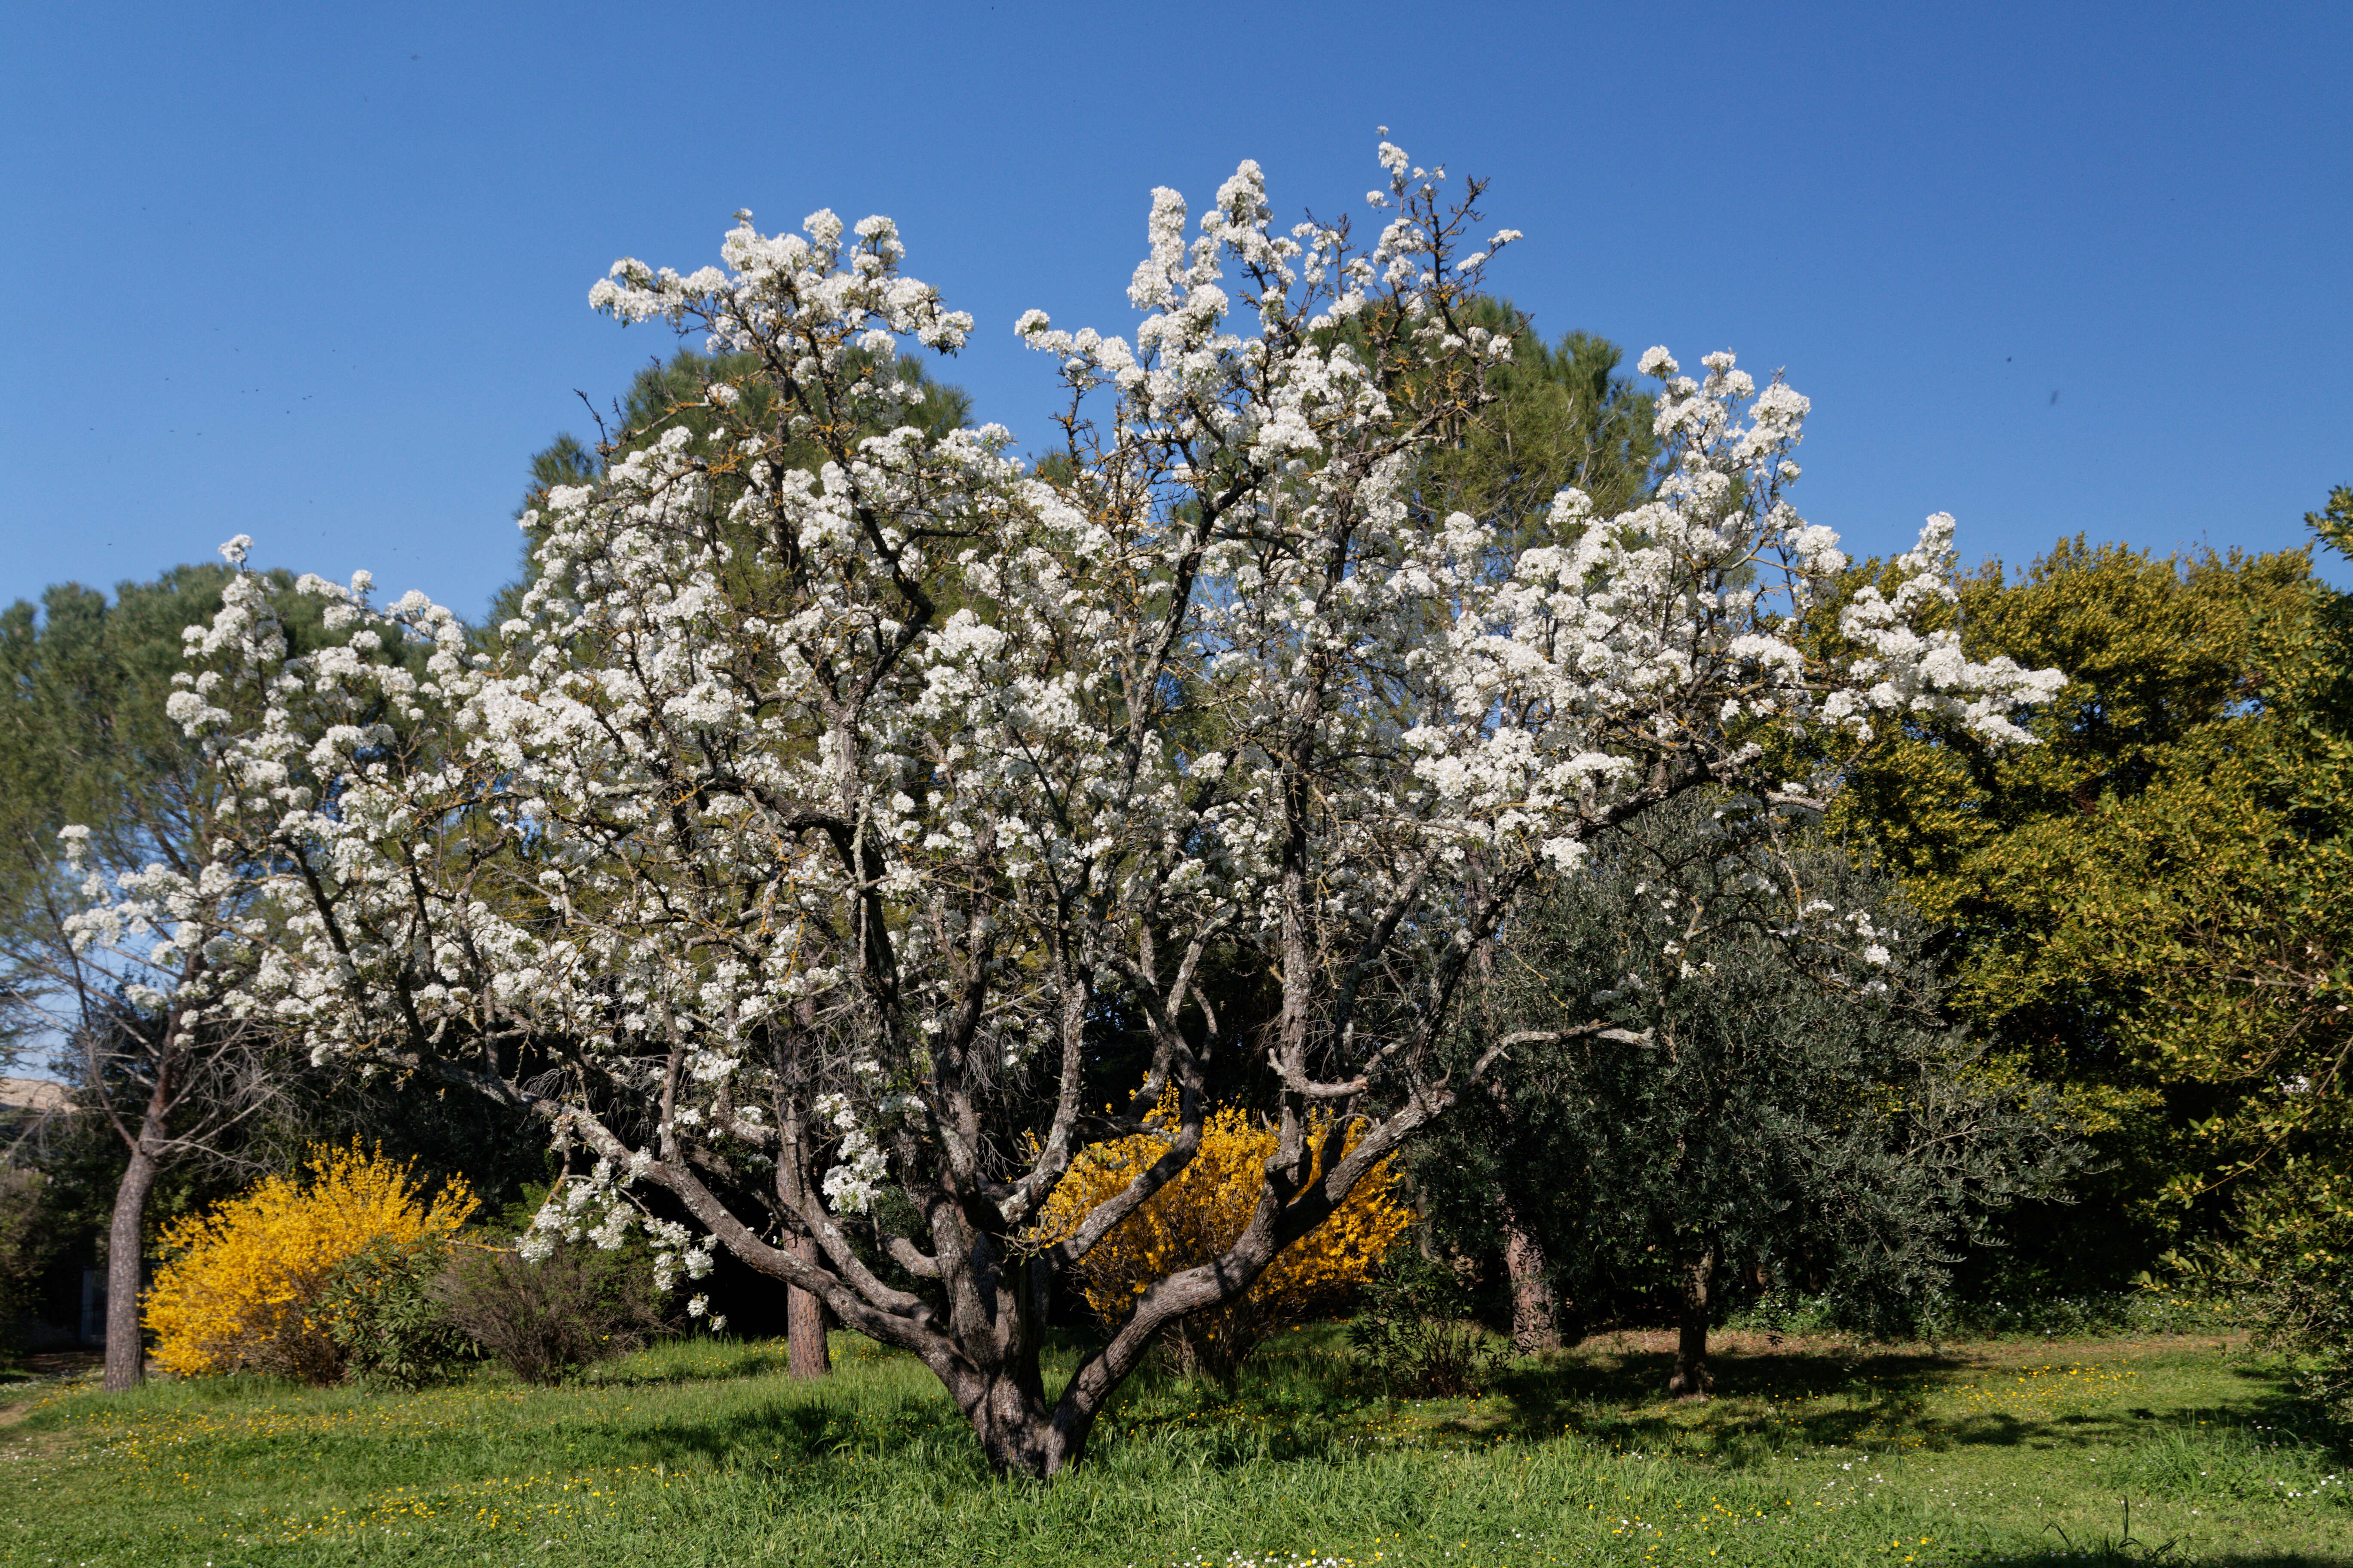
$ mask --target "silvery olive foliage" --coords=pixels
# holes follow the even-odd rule
[[[540,1235],[614,1241],[645,1223],[672,1268],[699,1275],[717,1247],[822,1298],[848,1326],[914,1352],[944,1380],[998,1467],[1048,1474],[1078,1455],[1101,1403],[1173,1318],[1231,1296],[1458,1092],[1430,1064],[1465,970],[1537,868],[1575,866],[1595,833],[1699,783],[1743,783],[1804,798],[1804,781],[1755,780],[1768,730],[1794,725],[1865,744],[1888,714],[1927,710],[2000,741],[2058,677],[1971,661],[1915,617],[1949,595],[1950,520],[1932,520],[1893,598],[1866,592],[1844,614],[1852,658],[1826,666],[1782,633],[1844,558],[1787,502],[1807,400],[1715,354],[1696,379],[1655,349],[1663,477],[1647,504],[1610,518],[1564,490],[1549,543],[1507,557],[1479,517],[1420,521],[1408,492],[1420,455],[1475,420],[1509,340],[1461,321],[1494,252],[1517,241],[1385,142],[1371,221],[1274,224],[1259,167],[1244,163],[1196,224],[1175,191],[1154,193],[1128,339],[1022,316],[1020,339],[1057,360],[1069,397],[1056,452],[1026,462],[1000,426],[854,437],[922,392],[892,369],[909,344],[955,350],[974,324],[910,275],[893,224],[820,214],[773,237],[742,214],[715,266],[684,276],[625,259],[590,299],[621,322],[666,322],[759,368],[708,385],[709,416],[547,497],[536,579],[487,654],[447,608],[307,577],[344,643],[297,659],[246,578],[191,645],[174,710],[236,796],[208,864],[99,889],[85,936],[153,963],[199,949],[202,1007],[299,1032],[316,1057],[470,1077],[536,1106],[586,1167],[541,1214]],[[1279,1137],[1255,1217],[1224,1258],[1162,1279],[1049,1402],[1036,1360],[1045,1284],[1185,1164],[1199,1142],[1207,1054],[1248,1048],[1280,1081]],[[1072,1231],[1039,1237],[1040,1206],[1085,1142],[1150,1129],[1169,1152]],[[1110,1110],[1082,1093],[1090,1021],[1114,996],[1153,1032],[1150,1074]],[[1255,952],[1279,984],[1279,1009],[1249,1031],[1213,1015],[1197,981],[1213,943]],[[641,1219],[633,1194],[670,1193],[693,1226]],[[828,455],[815,471],[779,458],[812,440]]]
[[[1493,1246],[1503,1205],[1573,1288],[1610,1280],[1681,1297],[1685,1380],[1704,1382],[1707,1329],[1731,1292],[1767,1269],[1785,1291],[1816,1278],[1842,1325],[1873,1332],[1910,1331],[1938,1308],[1959,1251],[1992,1243],[1991,1216],[2021,1199],[2060,1197],[2085,1158],[2057,1097],[1948,1023],[1925,926],[1895,885],[1864,858],[1728,792],[1695,791],[1603,835],[1582,867],[1530,889],[1499,941],[1493,983],[1467,1014],[1507,1043],[1493,1094],[1472,1097],[1418,1153],[1418,1175],[1433,1217],[1458,1240]],[[1476,1026],[1461,1029],[1458,1056],[1483,1048]]]

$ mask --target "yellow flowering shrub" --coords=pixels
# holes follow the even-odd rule
[[[1228,1248],[1247,1225],[1261,1194],[1265,1163],[1276,1149],[1277,1134],[1237,1106],[1209,1112],[1196,1157],[1185,1170],[1111,1231],[1077,1267],[1077,1282],[1092,1310],[1109,1326],[1125,1318],[1135,1298],[1163,1277],[1211,1260]],[[1358,1182],[1338,1212],[1278,1256],[1239,1299],[1181,1319],[1166,1331],[1164,1347],[1178,1366],[1231,1385],[1243,1361],[1261,1341],[1314,1313],[1339,1306],[1352,1288],[1369,1277],[1413,1218],[1410,1211],[1392,1195],[1392,1173],[1385,1160]],[[1038,1233],[1046,1241],[1064,1235],[1162,1156],[1168,1145],[1161,1135],[1142,1133],[1091,1146],[1080,1153],[1048,1201]],[[1176,1109],[1173,1095],[1162,1110],[1172,1124]],[[1327,1122],[1313,1130],[1319,1142]]]
[[[319,1303],[338,1264],[373,1246],[448,1238],[469,1218],[478,1202],[460,1177],[428,1201],[410,1165],[354,1144],[345,1149],[313,1147],[301,1179],[276,1174],[210,1211],[165,1226],[161,1239],[173,1254],[144,1300],[144,1323],[157,1340],[156,1360],[166,1371],[185,1376],[251,1370],[322,1384],[341,1379],[345,1363]]]

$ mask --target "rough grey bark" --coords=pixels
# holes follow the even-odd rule
[[[1696,1256],[1683,1258],[1679,1306],[1679,1334],[1674,1366],[1666,1389],[1672,1397],[1704,1400],[1712,1395],[1713,1381],[1707,1360],[1711,1284],[1716,1258],[1713,1245],[1704,1247]]]
[[[1546,1260],[1538,1241],[1514,1220],[1506,1218],[1504,1232],[1504,1262],[1510,1284],[1513,1309],[1512,1337],[1515,1350],[1525,1356],[1561,1348],[1557,1299],[1547,1271]]]
[[[1158,563],[1091,648],[1040,650],[1103,704],[1104,756],[1088,765],[1085,815],[1115,825],[1164,789],[1167,751],[1209,734],[1248,765],[1186,782],[1177,810],[1204,832],[1230,811],[1251,813],[1274,870],[1222,912],[1192,901],[1189,826],[1035,870],[998,809],[974,810],[949,873],[881,830],[870,792],[884,763],[923,794],[967,742],[877,725],[879,693],[913,677],[910,652],[965,591],[947,567],[963,515],[955,480],[916,510],[892,489],[853,486],[848,499],[867,544],[853,630],[786,489],[693,489],[713,510],[690,525],[761,562],[711,624],[771,627],[731,645],[751,669],[783,669],[767,636],[810,615],[844,634],[793,644],[793,732],[777,741],[629,718],[655,762],[569,825],[580,843],[622,843],[645,820],[712,853],[676,860],[682,910],[726,910],[724,917],[647,917],[644,939],[818,984],[792,1023],[758,1026],[774,1065],[727,1081],[689,1121],[671,1113],[697,1049],[668,1005],[629,1024],[622,1070],[612,1042],[508,1007],[470,937],[441,943],[439,921],[478,892],[384,902],[301,861],[321,929],[407,964],[394,980],[346,980],[373,1058],[401,1068],[480,1075],[631,1179],[672,1193],[710,1237],[754,1270],[818,1299],[849,1329],[914,1354],[942,1380],[999,1473],[1050,1476],[1078,1457],[1104,1403],[1172,1322],[1240,1296],[1282,1250],[1331,1217],[1358,1181],[1491,1072],[1509,1040],[1448,1071],[1439,1064],[1466,972],[1545,861],[1521,837],[1462,850],[1451,829],[1374,807],[1361,823],[1335,823],[1335,801],[1373,801],[1410,763],[1345,737],[1385,732],[1405,676],[1342,637],[1270,650],[1283,672],[1257,698],[1229,706],[1199,680],[1198,616],[1234,548],[1306,552],[1298,590],[1333,606],[1349,600],[1368,552],[1384,552],[1398,465],[1457,431],[1488,402],[1485,357],[1463,359],[1461,377],[1397,374],[1423,359],[1426,326],[1403,298],[1356,321],[1391,413],[1345,428],[1315,470],[1313,520],[1294,527],[1293,459],[1207,456],[1155,432],[1104,459],[1075,402],[1067,419],[1070,501],[1112,528],[1149,530]],[[1049,1402],[1039,1372],[1045,1286],[1182,1173],[1200,1146],[1210,1053],[1247,1049],[1271,1068],[1277,1139],[1251,1217],[1220,1258],[1158,1279]],[[803,418],[843,472],[870,465],[838,411],[864,395],[787,311],[760,349],[780,417]],[[1662,730],[1630,742],[1639,779],[1585,802],[1552,830],[1588,838],[1730,766],[1731,749]],[[1167,1141],[1160,1159],[1082,1217],[1050,1214],[1050,1197],[1088,1145],[1145,1131]],[[1124,1109],[1097,1103],[1089,1072],[1103,1005],[1116,996],[1151,1037],[1150,1068]],[[886,1158],[890,1203],[823,1191],[845,1133],[819,1090],[873,1098],[872,1148]],[[1279,986],[1279,1006],[1221,1028],[1203,985],[1227,941]],[[472,837],[463,887],[536,886],[545,864],[524,835]],[[461,1051],[412,1002],[448,985],[456,964],[484,1005]],[[740,748],[812,746],[831,766],[786,795]],[[1477,181],[1460,207],[1441,214],[1428,185],[1408,201],[1442,255],[1471,221]],[[750,883],[703,868],[743,865],[743,821],[760,823],[776,859]],[[752,1168],[774,1172],[756,1222],[732,1206]],[[1271,355],[1323,354],[1309,328],[1285,320]],[[370,767],[442,770],[442,756],[422,742]],[[1060,834],[1082,815],[1039,763]],[[631,1131],[666,1051],[653,1135]],[[864,1089],[864,1061],[899,1077],[894,1096]],[[1362,863],[1361,893],[1335,899],[1333,879]],[[823,879],[797,880],[800,856],[826,858]],[[760,879],[787,896],[755,907],[745,900]],[[1546,1032],[1548,1040],[1608,1032],[1599,1022]],[[1008,1019],[1029,1030],[1017,1052],[997,1032]],[[877,1273],[876,1248],[917,1285]],[[281,834],[268,854],[311,854]],[[411,869],[422,886],[457,862]],[[813,1256],[767,1227],[814,1238]]]
[[[1290,1172],[1314,1168],[1303,1118],[1292,1127],[1300,1164],[1272,1173],[1249,1225],[1223,1257],[1155,1282],[1109,1342],[1083,1359],[1056,1400],[1046,1398],[1039,1363],[1050,1271],[1073,1241],[1036,1253],[1014,1237],[983,1228],[952,1205],[931,1215],[938,1253],[928,1257],[902,1243],[893,1252],[914,1271],[945,1286],[944,1310],[920,1296],[894,1289],[864,1267],[837,1225],[818,1210],[818,1264],[805,1260],[795,1245],[771,1245],[733,1213],[686,1163],[656,1162],[645,1169],[645,1178],[675,1193],[721,1243],[749,1266],[789,1286],[798,1286],[835,1311],[846,1327],[915,1354],[943,1382],[998,1473],[1049,1477],[1079,1457],[1108,1397],[1141,1361],[1163,1329],[1187,1313],[1227,1301],[1246,1289],[1282,1248],[1324,1222],[1367,1172],[1453,1100],[1440,1089],[1364,1131],[1354,1148],[1345,1147],[1345,1127],[1335,1124],[1323,1143],[1320,1179],[1303,1183]],[[1192,1109],[1172,1150],[1171,1173],[1189,1159],[1199,1134],[1199,1110]],[[575,1116],[571,1124],[598,1152],[624,1146],[591,1118]],[[1183,1098],[1197,1107],[1198,1091],[1188,1084]]]

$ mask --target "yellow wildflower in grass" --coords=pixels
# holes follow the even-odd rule
[[[1207,1115],[1197,1155],[1185,1170],[1104,1237],[1078,1266],[1078,1282],[1092,1309],[1108,1324],[1119,1322],[1150,1284],[1172,1273],[1209,1261],[1228,1249],[1247,1225],[1260,1196],[1265,1163],[1276,1148],[1277,1134],[1239,1107],[1224,1107]],[[1391,1196],[1392,1175],[1385,1160],[1358,1182],[1336,1215],[1280,1254],[1239,1299],[1178,1321],[1163,1340],[1167,1352],[1181,1368],[1208,1374],[1230,1386],[1250,1351],[1270,1335],[1343,1301],[1350,1289],[1368,1278],[1411,1221],[1411,1212]],[[1067,1233],[1166,1152],[1167,1139],[1149,1131],[1090,1146],[1080,1153],[1048,1201],[1035,1238],[1048,1243]],[[1165,1125],[1176,1124],[1174,1090],[1160,1107]],[[1319,1146],[1329,1121],[1319,1121],[1310,1131],[1310,1146]]]
[[[410,1165],[354,1144],[345,1150],[314,1146],[305,1165],[306,1180],[274,1174],[207,1213],[165,1226],[161,1240],[173,1254],[145,1299],[144,1326],[157,1337],[156,1361],[167,1371],[185,1376],[252,1370],[322,1384],[342,1377],[344,1358],[313,1308],[337,1265],[377,1242],[411,1243],[452,1236],[478,1205],[461,1176],[427,1202]]]

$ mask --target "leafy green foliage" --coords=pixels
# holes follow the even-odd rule
[[[452,1244],[442,1237],[414,1239],[383,1238],[342,1261],[331,1271],[318,1297],[317,1312],[343,1356],[346,1375],[364,1382],[411,1389],[447,1380],[478,1354],[474,1342],[453,1322],[440,1285],[451,1264]]]
[[[2253,1312],[2257,1343],[2284,1354],[2289,1374],[2302,1398],[2342,1431],[2353,1434],[2353,1254],[2335,1250],[2274,1261],[2266,1273],[2242,1280]]]
[[[1651,482],[1651,465],[1658,454],[1652,399],[1618,374],[1623,350],[1605,339],[1573,330],[1548,345],[1506,300],[1480,299],[1463,311],[1464,323],[1511,337],[1512,359],[1494,370],[1490,384],[1497,398],[1425,458],[1416,489],[1419,505],[1437,518],[1459,510],[1500,525],[1506,543],[1524,546],[1551,540],[1550,505],[1560,489],[1573,486],[1591,497],[1595,516],[1610,516],[1639,503]]]
[[[1499,1094],[1459,1107],[1460,1119],[1415,1168],[1446,1233],[1471,1246],[1494,1246],[1498,1192],[1555,1263],[1588,1280],[1612,1272],[1663,1286],[1665,1270],[1697,1271],[1703,1291],[1721,1276],[1818,1282],[1834,1294],[1850,1323],[1886,1331],[1905,1326],[1940,1295],[1958,1245],[1983,1237],[1988,1215],[2023,1195],[2053,1193],[2076,1159],[2050,1098],[1947,1026],[1921,922],[1884,879],[1835,848],[1777,846],[1770,821],[1721,795],[1656,809],[1598,846],[1591,862],[1537,899],[1504,945],[1479,1041],[1518,1034]]]
[[[460,1247],[436,1287],[449,1321],[523,1382],[551,1386],[595,1363],[639,1349],[670,1329],[659,1305],[649,1257],[641,1246],[613,1251],[566,1246],[536,1261],[504,1248]]]
[[[23,1347],[19,1341],[19,1326],[33,1305],[35,1292],[49,1253],[49,1228],[43,1224],[47,1181],[42,1173],[10,1160],[0,1160],[0,1365]]]
[[[1509,1347],[1485,1335],[1472,1318],[1472,1303],[1457,1272],[1406,1246],[1394,1251],[1374,1277],[1358,1289],[1356,1313],[1348,1325],[1347,1338],[1355,1362],[1364,1378],[1391,1397],[1454,1398],[1484,1392],[1511,1362]]]
[[[173,568],[152,582],[121,584],[112,602],[97,590],[69,583],[49,588],[38,605],[20,600],[0,614],[0,1048],[46,1036],[56,1025],[47,1009],[59,984],[58,925],[69,904],[60,879],[58,830],[74,821],[92,826],[102,863],[138,863],[174,844],[185,816],[195,752],[164,712],[181,653],[180,630],[216,613],[226,567],[193,565]]]
[[[2353,616],[2298,552],[2166,558],[2075,540],[2012,580],[1996,564],[1963,586],[1959,609],[1968,652],[2065,669],[2071,684],[2030,722],[2042,744],[1997,757],[1944,725],[1913,725],[1857,770],[1836,809],[1838,821],[1876,845],[1926,918],[1948,927],[1953,1009],[2066,1096],[2107,1167],[2084,1194],[2101,1245],[2067,1240],[2071,1271],[2119,1282],[2168,1246],[2251,1246],[2268,1256],[2299,1252],[2299,1235],[2353,1216],[2353,1121],[2345,1090],[2353,874]],[[2343,492],[2312,523],[2325,540],[2343,535],[2353,497]]]

